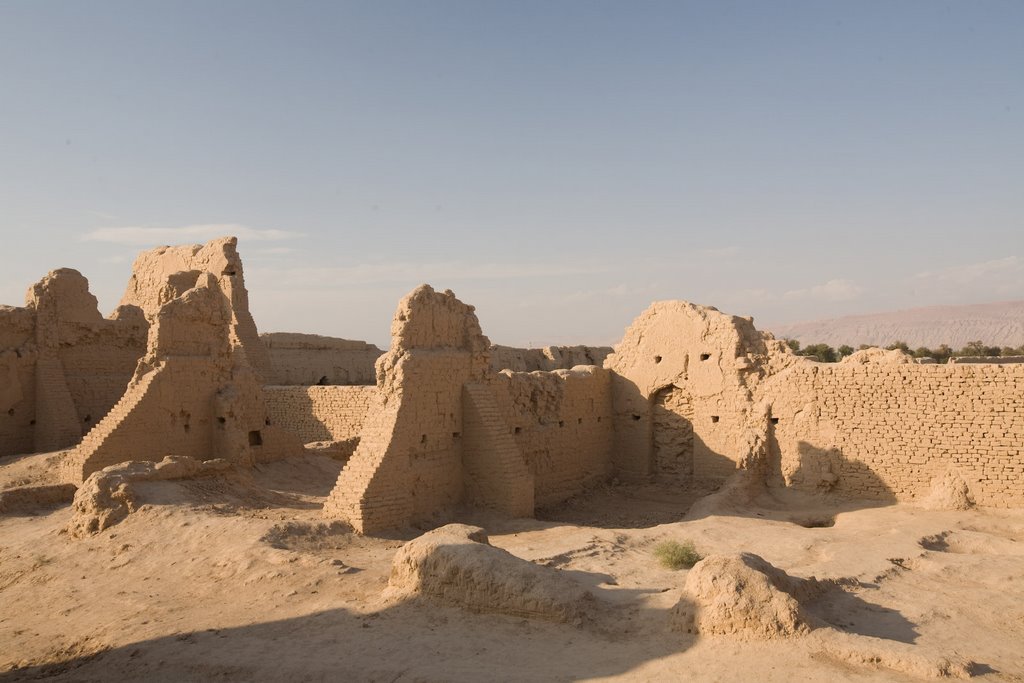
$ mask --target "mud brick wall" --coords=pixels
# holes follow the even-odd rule
[[[966,481],[978,505],[1017,508],[1024,503],[1024,388],[1024,365],[858,365],[805,363],[794,366],[774,379],[764,398],[771,402],[777,468],[789,485],[807,489],[830,489],[864,498],[910,500],[928,494],[932,479],[954,467]]]
[[[341,339],[308,334],[288,333],[270,333],[261,335],[260,339],[268,351],[273,369],[268,383],[279,385],[374,385],[376,381],[375,361],[384,353],[380,348],[366,342]]]
[[[609,477],[612,471],[613,419],[610,376],[608,372],[595,366],[573,370],[523,373],[504,372],[499,375],[498,389],[507,394],[505,419],[534,477],[535,505],[540,506],[555,504],[581,492],[591,485]]]
[[[297,434],[304,443],[319,441],[338,441],[358,437],[370,406],[378,391],[377,386],[265,386],[264,391],[269,417],[272,424]]]

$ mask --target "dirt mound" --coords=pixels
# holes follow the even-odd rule
[[[820,584],[814,579],[798,579],[775,567],[759,556],[751,553],[741,553],[737,555],[712,555],[697,563],[687,576],[684,597],[673,610],[672,622],[675,629],[705,634],[734,635],[746,639],[773,639],[807,634],[815,624],[802,608],[801,602],[820,592]]]
[[[897,365],[915,363],[914,357],[898,349],[888,350],[874,347],[857,351],[841,360],[840,363],[851,365]]]
[[[53,484],[47,485],[14,487],[0,491],[0,514],[9,514],[30,511],[36,508],[64,504],[70,502],[75,494],[76,488],[73,484]]]
[[[393,561],[387,596],[398,598],[421,596],[440,604],[460,607],[471,611],[497,613],[522,617],[581,624],[587,608],[593,601],[592,595],[556,569],[536,565],[490,545],[485,531],[478,527],[459,524],[450,524],[425,534],[405,544],[397,553]]]
[[[966,482],[955,469],[950,469],[932,480],[930,493],[921,502],[923,507],[933,510],[967,510],[974,506],[974,501]]]
[[[231,465],[227,461],[218,459],[205,461],[179,456],[167,456],[160,462],[131,461],[111,466],[89,476],[75,494],[72,506],[73,514],[65,530],[76,538],[100,532],[116,524],[138,508],[138,495],[132,484],[136,482],[177,479],[212,474],[226,470]]]

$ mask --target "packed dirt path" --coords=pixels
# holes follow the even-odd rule
[[[743,512],[683,520],[683,512],[703,492],[673,492],[662,487],[610,486],[531,520],[465,519],[487,528],[492,544],[528,561],[557,568],[589,590],[607,610],[596,624],[572,625],[466,611],[419,600],[389,601],[383,596],[393,555],[406,538],[366,539],[321,519],[320,508],[337,477],[338,462],[311,455],[239,473],[194,480],[139,483],[142,508],[100,534],[77,539],[64,532],[72,513],[68,505],[0,516],[0,680],[292,681],[297,680],[405,681],[522,681],[526,680],[913,681],[942,674],[930,663],[954,656],[971,662],[968,672],[980,680],[1023,681],[1024,672],[1024,511],[934,512],[907,506],[868,507],[809,498]],[[836,638],[807,637],[761,641],[691,634],[670,629],[670,610],[681,600],[687,571],[662,568],[651,552],[664,539],[692,540],[701,554],[752,552],[796,577],[842,579],[842,589],[830,591],[808,607]]]

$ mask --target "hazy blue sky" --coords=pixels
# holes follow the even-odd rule
[[[21,305],[26,287],[54,267],[75,267],[88,276],[106,314],[117,304],[136,252],[159,244],[196,242],[230,232],[239,236],[254,313],[261,330],[314,332],[385,343],[397,299],[421,281],[451,290],[477,307],[485,332],[498,343],[609,343],[653,300],[680,297],[768,323],[924,305],[1024,298],[1024,1],[734,2],[197,2],[0,0],[0,302]]]

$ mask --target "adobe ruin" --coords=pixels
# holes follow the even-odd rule
[[[655,302],[634,321],[614,350],[580,347],[523,350],[491,346],[471,306],[423,284],[398,304],[387,353],[368,344],[300,334],[259,335],[249,309],[242,265],[233,237],[198,246],[162,247],[139,255],[122,302],[109,318],[102,317],[83,277],[73,270],[56,270],[30,288],[24,308],[0,307],[0,455],[64,450],[54,483],[79,484],[95,471],[131,460],[158,462],[171,455],[246,467],[316,449],[346,462],[323,513],[369,535],[406,527],[435,527],[472,509],[525,518],[607,481],[721,482],[756,459],[771,485],[863,499],[905,501],[924,499],[944,479],[963,481],[977,506],[1024,507],[1024,364],[921,365],[898,353],[862,352],[833,365],[794,356],[785,345],[755,328],[751,320],[682,301]]]

